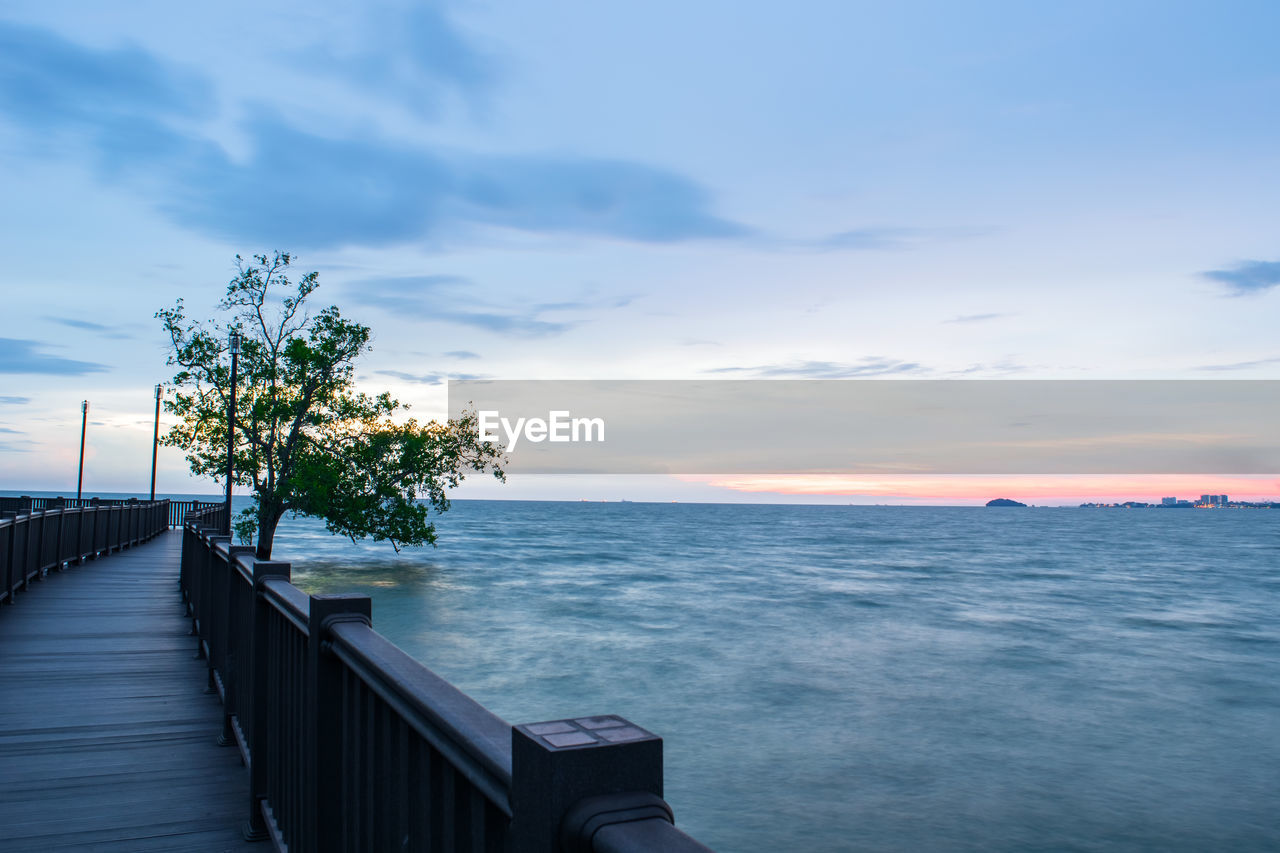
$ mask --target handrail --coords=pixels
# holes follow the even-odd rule
[[[0,512],[16,512],[20,514],[27,514],[42,510],[88,508],[102,506],[125,506],[141,503],[151,503],[138,498],[99,498],[35,497],[24,495],[22,496],[0,496]],[[221,502],[214,503],[206,501],[163,499],[169,501],[168,526],[172,528],[181,527],[188,512],[204,510],[224,506]]]
[[[669,822],[658,818],[650,818],[603,826],[593,834],[590,840],[592,853],[652,853],[657,850],[666,853],[711,853],[711,849],[684,833]]]
[[[167,530],[170,507],[168,500],[107,503],[84,501],[81,506],[43,509],[13,505],[18,499],[12,499],[0,509],[0,587],[0,601],[13,605],[18,592],[29,590],[31,582],[41,580],[50,572],[139,544]]]
[[[291,621],[304,636],[309,633],[309,600],[307,595],[287,581],[276,579],[266,579],[263,584],[263,596],[268,603],[275,605],[284,616]]]
[[[461,773],[510,818],[511,814],[508,793],[511,783],[511,726],[452,685],[419,663],[370,627],[356,622],[345,622],[332,626],[333,652],[342,663],[393,707]]]
[[[672,826],[671,810],[662,799],[662,739],[618,716],[583,717],[512,726],[401,650],[372,627],[370,598],[359,595],[307,595],[290,583],[290,563],[256,561],[247,546],[235,546],[221,533],[224,508],[211,506],[186,514],[180,580],[200,655],[207,660],[209,683],[224,699],[224,727],[218,742],[238,745],[249,772],[250,807],[245,836],[271,839],[278,850],[335,851],[457,848],[530,852],[633,853],[666,849],[678,853],[706,853],[707,848]]]

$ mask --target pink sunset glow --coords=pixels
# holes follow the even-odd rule
[[[879,502],[930,503],[983,503],[992,498],[1006,497],[1026,502],[1069,504],[1088,502],[1114,503],[1132,500],[1158,503],[1166,495],[1193,500],[1204,494],[1228,494],[1232,500],[1253,501],[1276,500],[1280,493],[1280,479],[1275,475],[929,475],[882,477],[863,477],[839,475],[713,475],[680,477],[684,481],[701,483],[738,492],[800,496],[857,497]]]

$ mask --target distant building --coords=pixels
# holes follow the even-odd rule
[[[1161,500],[1161,505],[1168,507],[1177,505],[1178,501],[1177,497],[1163,497]]]

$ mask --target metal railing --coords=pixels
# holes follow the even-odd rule
[[[152,502],[101,503],[74,507],[25,509],[20,511],[0,505],[0,601],[12,604],[18,591],[27,591],[32,580],[42,579],[48,572],[138,544],[167,530],[169,526],[170,501],[163,500]]]
[[[35,497],[25,496],[0,496],[0,512],[30,513],[37,510],[72,508],[88,508],[102,506],[124,506],[140,503],[148,503],[137,498],[119,499],[97,498]],[[181,527],[188,512],[205,510],[222,506],[221,502],[211,502],[195,500],[166,500],[169,506],[168,526],[172,528]]]
[[[180,575],[200,654],[207,660],[210,685],[225,703],[221,743],[236,744],[249,771],[246,837],[271,839],[281,851],[510,851],[514,853],[666,851],[692,853],[709,849],[677,829],[662,795],[662,739],[618,716],[585,717],[511,726],[372,630],[370,598],[360,595],[307,595],[290,583],[290,563],[255,561],[251,547],[232,545],[211,509],[186,516]]]

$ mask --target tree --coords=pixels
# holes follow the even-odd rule
[[[503,480],[501,447],[479,441],[474,411],[442,423],[395,419],[405,407],[387,393],[371,396],[354,388],[354,364],[370,347],[370,328],[344,319],[334,305],[310,314],[307,300],[318,286],[318,273],[310,272],[292,283],[288,276],[293,256],[278,251],[271,257],[256,255],[251,265],[236,255],[237,271],[218,307],[229,318],[196,323],[187,319],[182,299],[157,313],[172,343],[168,363],[179,367],[165,408],[180,420],[165,435],[164,444],[183,449],[194,474],[221,479],[225,477],[230,363],[228,336],[233,329],[241,334],[235,425],[234,482],[253,489],[254,503],[237,517],[234,528],[243,542],[257,534],[257,558],[269,560],[277,524],[286,512],[322,518],[330,531],[355,539],[389,540],[393,546],[435,544],[436,534],[429,513],[448,510],[447,490],[457,486],[469,472],[489,472]]]

